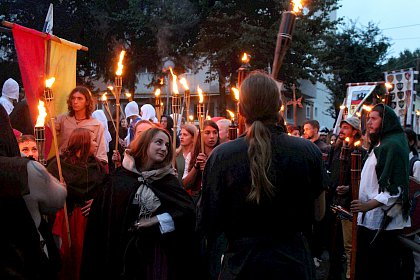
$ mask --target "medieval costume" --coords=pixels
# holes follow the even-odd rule
[[[192,200],[181,186],[172,168],[168,166],[155,170],[141,172],[136,168],[134,158],[126,152],[122,164],[123,168],[117,169],[111,180],[93,203],[86,232],[81,279],[194,279],[194,263],[197,259],[194,249],[195,210]],[[141,218],[150,218],[158,217],[159,223],[147,228],[136,227],[136,222]]]
[[[410,220],[408,216],[408,180],[409,176],[408,147],[399,119],[391,108],[382,104],[374,106],[372,113],[379,106],[383,106],[382,128],[379,133],[380,137],[379,142],[371,150],[362,170],[359,194],[359,200],[363,202],[375,200],[382,205],[363,213],[359,211],[358,218],[358,235],[356,273],[357,279],[398,279],[401,274],[400,268],[401,258],[401,245],[398,240],[398,236],[404,227],[410,226]]]
[[[43,230],[41,223],[41,214],[59,208],[63,206],[66,194],[66,189],[50,176],[43,166],[26,158],[21,158],[18,146],[10,125],[6,110],[0,105],[0,216],[3,226],[0,232],[0,279],[54,279],[56,268],[53,263],[54,255],[52,240],[48,238],[48,233]]]
[[[209,245],[224,232],[228,241],[228,247],[224,255],[221,274],[219,279],[313,279],[314,274],[313,263],[306,240],[303,233],[309,231],[314,214],[314,200],[323,192],[322,171],[322,158],[319,149],[312,143],[306,140],[288,136],[280,126],[267,125],[271,135],[272,159],[267,175],[274,187],[274,195],[272,199],[264,199],[258,204],[248,201],[247,196],[251,188],[250,162],[248,158],[248,144],[245,137],[241,137],[235,140],[216,147],[207,161],[203,179],[200,227]]]
[[[56,118],[56,128],[60,138],[59,143],[59,147],[60,153],[63,153],[68,144],[68,141],[73,131],[77,128],[86,128],[91,132],[93,139],[96,143],[98,147],[97,151],[95,155],[98,159],[106,163],[108,162],[108,159],[106,151],[106,144],[104,133],[104,128],[99,121],[91,117],[80,121],[77,121],[75,117],[72,117],[67,113],[60,115]]]
[[[90,156],[86,164],[80,163],[74,164],[60,155],[61,160],[62,174],[67,187],[68,194],[66,202],[70,230],[71,244],[70,250],[63,210],[57,213],[53,230],[54,235],[59,236],[62,242],[60,249],[63,261],[63,267],[60,273],[60,279],[79,279],[81,258],[82,256],[84,235],[88,217],[84,216],[81,209],[85,205],[88,200],[95,198],[98,191],[104,184],[105,176],[105,170],[102,164],[95,157]],[[48,164],[48,169],[55,177],[59,178],[57,163],[55,158]]]

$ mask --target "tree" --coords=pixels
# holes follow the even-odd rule
[[[286,10],[290,2],[284,1],[245,0],[247,1],[217,1],[205,7],[202,14],[202,20],[195,52],[197,56],[205,57],[215,75],[209,78],[219,78],[220,92],[223,96],[220,113],[225,112],[224,94],[226,81],[232,85],[236,83],[236,72],[240,65],[240,55],[244,50],[252,55],[252,65],[254,69],[266,69],[267,65],[272,63],[281,14],[280,11]],[[330,19],[330,13],[338,8],[336,0],[323,1],[319,0],[313,0],[296,22],[292,45],[285,58],[279,77],[286,85],[297,84],[299,79],[308,79],[314,83],[322,77],[323,67],[318,61],[318,57],[321,50],[321,43],[325,38],[331,35],[338,21]]]
[[[325,41],[323,46],[324,52],[320,58],[326,69],[330,74],[325,81],[326,86],[332,92],[329,98],[330,106],[327,111],[331,117],[336,118],[338,114],[339,108],[343,101],[346,93],[346,83],[360,82],[381,81],[383,80],[382,66],[385,60],[388,49],[390,45],[388,38],[382,36],[379,28],[372,23],[362,28],[358,28],[354,22],[349,25],[344,27],[342,31],[338,32]]]

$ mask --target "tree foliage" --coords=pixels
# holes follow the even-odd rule
[[[330,106],[327,111],[335,119],[346,94],[346,83],[383,81],[382,66],[386,58],[387,52],[390,45],[388,38],[382,36],[379,28],[370,22],[366,27],[360,28],[352,23],[345,27],[333,37],[329,37],[329,39],[324,41],[324,51],[320,61],[325,65],[326,71],[330,74],[325,81],[326,86],[332,92],[329,98]]]

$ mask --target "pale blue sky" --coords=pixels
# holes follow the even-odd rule
[[[352,20],[357,22],[359,26],[366,26],[369,21],[373,22],[381,29],[383,34],[390,38],[391,45],[388,57],[396,56],[405,49],[412,51],[420,47],[420,0],[340,0],[341,7],[337,12],[338,17],[344,17],[346,23]]]

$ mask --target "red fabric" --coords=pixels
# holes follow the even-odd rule
[[[60,237],[62,241],[62,244],[60,249],[60,253],[62,261],[62,267],[59,275],[59,279],[64,280],[78,280],[79,278],[83,248],[83,244],[85,231],[87,222],[87,218],[83,216],[80,207],[75,207],[72,214],[69,217],[69,222],[71,241],[71,247],[69,248],[67,233],[67,230],[64,217],[64,210],[60,210],[56,215],[56,219],[53,228],[53,234]]]
[[[44,33],[15,24],[14,25],[12,30],[22,79],[31,116],[33,122],[35,124],[38,113],[37,105],[40,97],[43,93],[45,76],[45,38],[41,37]]]

